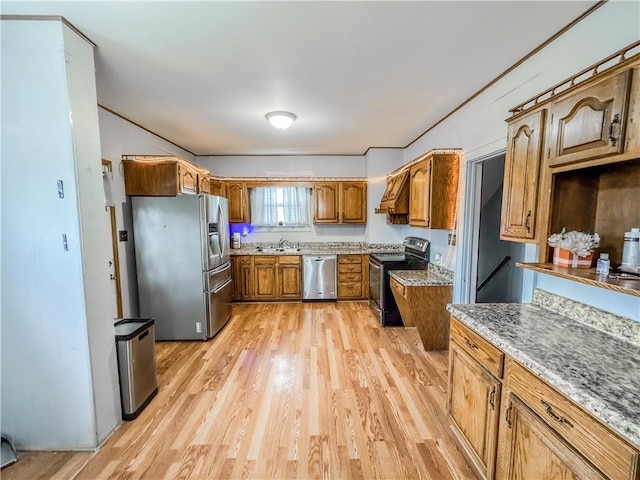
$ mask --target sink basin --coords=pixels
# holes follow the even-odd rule
[[[287,248],[258,248],[257,251],[258,252],[266,254],[270,254],[283,253],[288,254],[299,253],[301,249],[297,248],[289,247]]]

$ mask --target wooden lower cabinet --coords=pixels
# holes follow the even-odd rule
[[[277,291],[276,268],[277,260],[275,256],[255,256],[253,260],[254,262],[255,288],[255,293],[254,297],[256,300],[271,299],[275,299],[277,296]]]
[[[277,294],[278,298],[283,299],[289,299],[293,300],[301,298],[301,273],[300,256],[280,256],[278,259],[278,264],[277,279],[278,283]]]
[[[574,402],[509,356],[505,354],[452,317],[451,322],[448,410],[453,429],[465,453],[482,478],[506,480],[604,479],[617,480],[640,480],[640,452],[633,446]]]
[[[337,273],[338,287],[338,300],[351,300],[368,298],[368,256],[359,254],[340,254],[338,257]]]
[[[301,299],[301,277],[300,256],[253,256],[248,255],[234,257],[234,268],[233,274],[235,301],[257,301],[290,300]]]
[[[505,420],[501,428],[501,445],[500,458],[496,478],[505,480],[558,479],[576,479],[593,480],[606,478],[571,447],[513,394],[506,395]]]
[[[455,342],[450,343],[449,390],[448,409],[454,432],[460,441],[471,461],[484,478],[493,478],[495,468],[496,444],[498,431],[499,407],[501,382],[488,372],[461,347]]]

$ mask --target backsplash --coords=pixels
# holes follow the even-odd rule
[[[432,272],[441,277],[453,283],[454,276],[454,272],[443,267],[429,262],[428,267],[428,271]]]
[[[610,313],[540,289],[535,289],[532,303],[541,307],[583,323],[622,339],[640,346],[640,323],[627,318]]]

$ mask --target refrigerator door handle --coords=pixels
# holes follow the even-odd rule
[[[220,285],[211,292],[214,294],[215,294],[219,292],[232,282],[232,279],[230,278],[222,284]]]
[[[227,263],[219,267],[218,267],[210,272],[216,274],[220,273],[231,268],[231,263]]]

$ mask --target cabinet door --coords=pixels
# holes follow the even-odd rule
[[[428,210],[428,227],[432,229],[455,229],[457,197],[459,174],[459,157],[456,155],[435,155],[431,160],[431,167],[429,183],[429,195],[427,199]]]
[[[410,195],[409,218],[409,224],[413,226],[429,227],[429,204],[431,181],[431,161],[427,160],[418,163],[411,167],[410,174]]]
[[[254,259],[254,272],[255,282],[254,299],[275,299],[277,295],[276,286],[277,288],[276,275],[276,260],[275,256],[256,256]]]
[[[462,348],[452,341],[450,345],[449,385],[448,411],[453,424],[454,430],[459,437],[476,466],[486,478],[492,478],[495,466],[496,444],[498,431],[499,405],[501,385],[499,381],[478,364],[473,358],[464,352]]]
[[[509,126],[505,164],[501,221],[501,238],[507,240],[531,239],[535,238],[535,223],[537,212],[540,167],[542,151],[542,131],[545,111],[541,110],[520,119]]]
[[[253,266],[252,257],[248,256],[240,256],[236,258],[235,263],[236,268],[235,271],[237,274],[235,280],[235,287],[236,299],[240,301],[253,300]]]
[[[314,184],[313,190],[314,206],[314,223],[339,223],[339,187],[338,183],[328,182],[319,182]]]
[[[553,166],[577,162],[617,154],[623,152],[632,68],[578,92],[554,103],[551,108],[551,127],[549,159],[549,165]]]
[[[555,479],[567,480],[572,479],[596,480],[605,478],[543,422],[514,395],[510,393],[503,409],[504,413],[500,428],[500,448],[496,478],[507,480]]]
[[[301,299],[301,272],[299,264],[283,264],[278,266],[278,280],[279,284],[278,293],[278,298],[293,299]]]
[[[247,190],[244,184],[238,183],[229,183],[227,186],[229,217],[229,223],[248,223],[248,217],[247,210],[248,206],[247,197]]]
[[[210,194],[213,195],[224,197],[226,197],[226,191],[224,182],[210,179]]]
[[[365,182],[358,182],[350,183],[344,182],[340,184],[340,217],[341,223],[366,223],[367,217],[367,186]]]
[[[185,194],[194,194],[198,193],[198,174],[182,166],[178,166],[178,170],[179,192]]]

